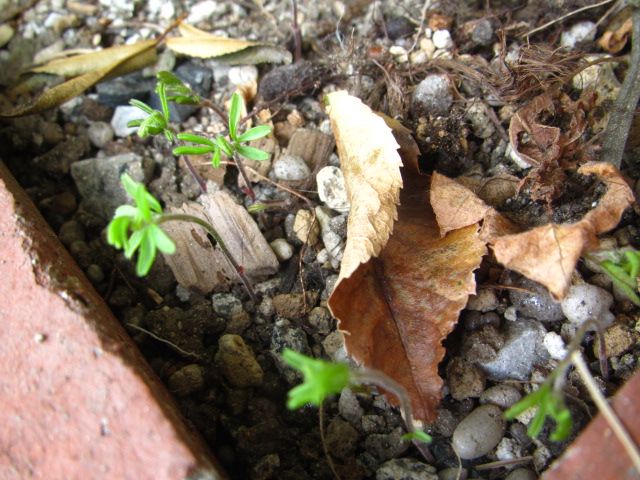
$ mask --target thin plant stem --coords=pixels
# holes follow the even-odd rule
[[[628,70],[621,88],[616,99],[606,130],[605,138],[601,154],[601,158],[620,169],[629,132],[640,96],[640,6],[632,6],[632,28],[631,51]]]
[[[300,28],[297,19],[297,0],[291,0],[292,8],[292,29],[294,44],[294,64],[302,59],[302,41]]]
[[[413,434],[417,433],[416,422],[413,416],[413,411],[410,400],[403,386],[385,374],[377,370],[365,368],[352,370],[353,383],[360,384],[373,384],[380,387],[396,396],[399,401],[401,415],[405,423],[408,433]],[[413,443],[423,456],[427,462],[435,462],[434,458],[427,446],[422,442],[413,439]]]
[[[570,12],[560,17],[550,21],[540,26],[525,33],[520,37],[527,38],[531,35],[538,32],[543,30],[554,24],[562,21],[572,16],[587,10],[600,7],[612,2],[613,0],[605,0],[598,3],[592,5],[588,5],[577,9]]]
[[[324,404],[320,404],[318,411],[319,426],[321,441],[324,453],[331,471],[333,475],[336,480],[341,480],[341,478],[335,469],[335,465],[329,451],[327,446],[324,428]]]
[[[195,358],[201,360],[202,358],[198,355],[192,352],[187,351],[183,349],[174,343],[157,335],[150,331],[144,328],[132,323],[127,323],[127,326],[144,333],[149,336],[156,340],[168,345],[180,353],[186,356]]]
[[[616,436],[631,459],[637,472],[640,472],[640,452],[632,439],[611,407],[598,388],[581,353],[575,350],[571,355],[571,359],[583,382],[594,402],[610,426]]]
[[[187,214],[164,214],[159,218],[157,223],[160,224],[171,221],[183,221],[197,224],[206,230],[218,244],[222,252],[234,269],[239,277],[252,300],[257,303],[258,300],[249,280],[246,276],[243,269],[234,258],[232,254],[228,249],[225,243],[212,225],[198,217]]]
[[[251,185],[251,183],[247,175],[242,161],[238,155],[234,153],[233,157],[233,161],[246,185],[246,192],[253,201],[257,199],[254,191]]]

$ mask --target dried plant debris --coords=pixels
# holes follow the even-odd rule
[[[430,194],[438,222],[443,231],[449,231],[453,226],[460,228],[479,218],[483,219],[481,237],[491,245],[497,260],[506,267],[544,285],[555,299],[562,299],[569,289],[572,274],[579,258],[587,251],[598,247],[598,235],[613,229],[618,223],[625,209],[634,202],[633,193],[616,168],[606,163],[593,163],[585,164],[577,172],[583,175],[595,175],[607,186],[607,190],[596,207],[575,223],[556,224],[552,223],[524,231],[478,199],[472,191],[460,186],[436,173],[433,176]],[[467,216],[461,217],[459,212],[464,210],[464,205],[468,205]],[[463,198],[452,205],[448,199]]]

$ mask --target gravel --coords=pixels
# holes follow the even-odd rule
[[[460,457],[465,460],[477,458],[487,454],[496,447],[505,433],[506,425],[501,409],[494,405],[482,405],[474,410],[459,423],[454,432],[452,437],[453,447]]]

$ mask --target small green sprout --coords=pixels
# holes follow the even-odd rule
[[[640,273],[640,252],[634,249],[626,249],[624,250],[609,252],[610,260],[603,260],[600,265],[603,269],[612,280],[615,285],[626,295],[631,302],[640,307],[640,296],[638,296],[638,277]]]
[[[181,133],[176,136],[179,140],[196,144],[192,145],[179,146],[173,149],[173,155],[199,155],[212,154],[211,160],[213,167],[219,167],[222,154],[230,158],[237,154],[248,159],[261,161],[266,160],[271,156],[267,153],[257,148],[245,145],[247,142],[261,138],[271,133],[271,127],[266,125],[256,126],[238,135],[243,107],[243,97],[236,92],[232,95],[228,123],[229,140],[222,135],[218,135],[212,140],[202,136],[188,133]]]
[[[544,425],[546,417],[552,418],[556,425],[549,438],[553,441],[561,441],[567,438],[571,432],[572,426],[572,419],[571,414],[564,402],[563,395],[555,390],[551,379],[554,375],[550,375],[548,379],[535,391],[526,396],[506,411],[504,415],[506,419],[511,420],[515,418],[522,413],[532,408],[537,408],[533,418],[529,423],[527,432],[530,437],[535,438],[539,435]]]
[[[432,440],[430,436],[421,430],[416,429],[411,411],[411,405],[406,393],[402,387],[383,373],[373,369],[351,370],[347,364],[326,361],[309,357],[290,349],[285,349],[282,354],[283,360],[290,366],[298,370],[303,374],[304,380],[302,384],[289,391],[287,405],[288,409],[297,409],[307,404],[311,404],[319,407],[328,396],[340,393],[346,386],[364,383],[372,383],[380,386],[394,394],[400,399],[401,409],[409,431],[401,438],[409,440],[428,443]]]
[[[143,276],[148,273],[155,259],[157,250],[167,254],[175,253],[175,244],[171,239],[159,226],[158,220],[162,217],[162,209],[158,201],[148,192],[143,184],[135,181],[127,174],[122,174],[121,181],[126,191],[134,201],[135,205],[121,205],[116,211],[113,219],[108,226],[107,233],[108,243],[119,249],[124,249],[125,258],[130,259],[138,251],[136,270],[137,276]]]
[[[289,409],[297,409],[306,404],[320,406],[328,396],[339,393],[350,384],[351,379],[350,370],[346,364],[329,362],[309,357],[290,349],[284,349],[282,356],[283,360],[290,366],[300,371],[304,377],[304,383],[289,391],[287,405]]]

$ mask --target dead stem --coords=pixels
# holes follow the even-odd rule
[[[617,98],[606,129],[605,139],[601,154],[601,159],[610,163],[620,170],[627,140],[638,102],[640,98],[640,6],[632,8],[632,21],[633,29],[631,41],[631,52],[628,70]]]
[[[170,341],[158,336],[146,329],[137,325],[130,323],[125,324],[134,329],[142,332],[148,335],[156,340],[166,344],[173,348],[178,352],[186,356],[195,358],[201,360],[202,358],[198,355],[192,352],[187,351],[178,346]]]
[[[291,0],[292,8],[292,29],[294,44],[294,64],[302,59],[302,42],[301,33],[297,19],[297,0]]]
[[[498,468],[531,462],[533,460],[533,456],[527,456],[513,459],[498,461],[491,462],[479,465],[474,466],[473,468],[480,471],[484,470],[488,470]]]

